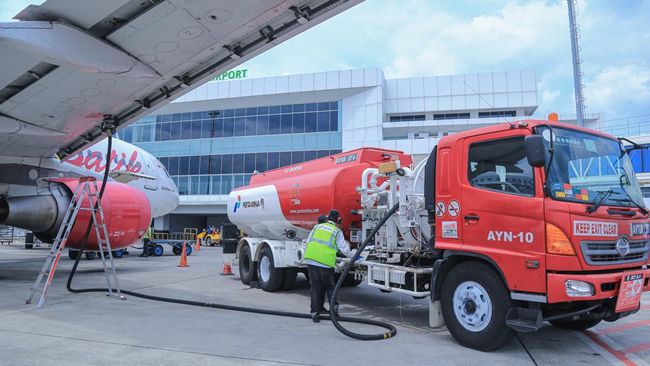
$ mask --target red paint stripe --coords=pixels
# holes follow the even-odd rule
[[[590,331],[584,331],[583,333],[588,337],[595,343],[615,357],[619,360],[625,365],[630,366],[637,366],[637,364],[630,360],[624,353],[613,348],[603,341],[594,333]]]
[[[598,333],[602,335],[614,333],[623,331],[640,327],[647,325],[650,325],[650,319],[645,319],[647,320],[643,320],[629,323],[620,325],[618,326],[613,326],[598,330]]]
[[[644,343],[636,345],[625,350],[624,351],[624,352],[629,353],[636,353],[645,351],[650,350],[650,342],[646,342],[648,343]]]

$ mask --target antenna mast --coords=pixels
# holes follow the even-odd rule
[[[567,0],[572,51],[573,74],[574,78],[574,88],[576,108],[577,124],[580,126],[584,126],[585,103],[584,90],[584,86],[582,82],[581,60],[580,55],[579,36],[579,32],[575,7],[576,0]]]

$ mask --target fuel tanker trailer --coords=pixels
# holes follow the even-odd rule
[[[360,241],[361,219],[361,204],[357,186],[365,171],[386,162],[396,161],[400,166],[411,166],[411,157],[399,151],[368,148],[364,148],[322,158],[253,175],[249,186],[233,190],[228,198],[228,215],[230,220],[249,236],[239,243],[237,250],[240,277],[244,284],[249,284],[251,280],[257,280],[265,291],[275,291],[292,287],[299,269],[306,269],[303,259],[305,246],[303,242],[321,215],[326,215],[330,209],[336,208],[341,214],[341,227],[347,240],[351,241],[352,246]]]
[[[240,278],[245,285],[256,279],[266,292],[292,287],[298,271],[306,267],[303,258],[306,237],[319,217],[335,207],[343,217],[341,228],[353,248],[363,242],[368,244],[351,272],[354,279],[385,292],[397,292],[428,299],[430,326],[445,325],[460,344],[486,352],[507,344],[517,332],[533,332],[547,322],[562,329],[585,330],[603,321],[612,322],[639,311],[642,292],[649,291],[650,220],[627,150],[638,145],[626,146],[613,136],[553,120],[525,120],[470,130],[441,138],[426,160],[414,165],[409,155],[399,151],[371,148],[362,148],[253,175],[250,185],[230,192],[227,210],[230,220],[248,235],[240,240],[237,249]],[[337,268],[349,260],[340,258]]]

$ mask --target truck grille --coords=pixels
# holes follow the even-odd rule
[[[585,260],[587,264],[596,266],[601,265],[607,265],[622,264],[636,262],[647,261],[650,248],[649,242],[641,241],[637,241],[633,242],[630,242],[630,252],[625,256],[620,256],[616,250],[616,242],[582,242],[581,247]]]

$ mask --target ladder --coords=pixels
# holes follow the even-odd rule
[[[40,299],[37,307],[42,309],[49,288],[51,284],[61,255],[66,246],[68,238],[74,226],[79,211],[89,211],[97,240],[99,252],[107,284],[108,296],[116,296],[125,299],[120,290],[116,271],[114,263],[103,211],[99,197],[99,191],[95,177],[81,177],[74,191],[69,205],[47,258],[43,264],[26,300],[26,304],[30,304],[35,294],[45,279]],[[83,208],[85,198],[87,198],[88,206]],[[104,251],[108,253],[108,261],[105,257]]]

